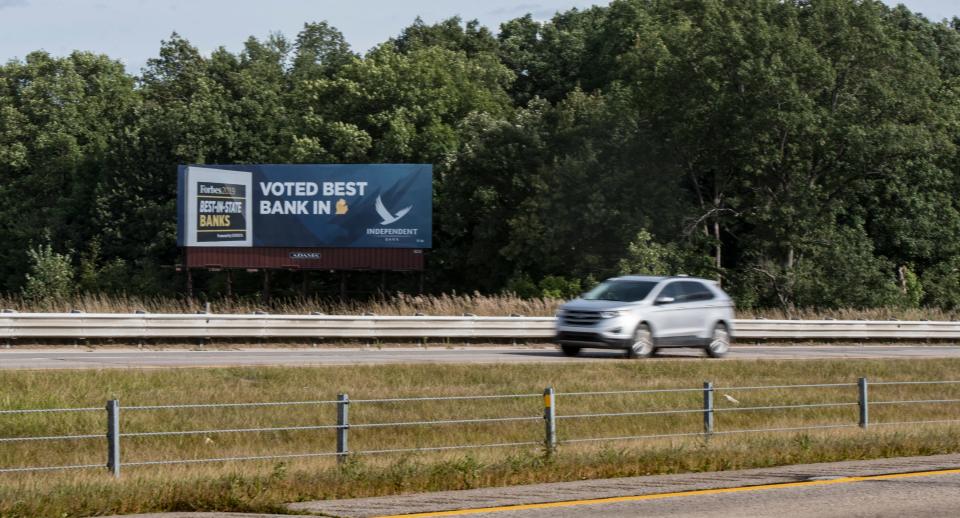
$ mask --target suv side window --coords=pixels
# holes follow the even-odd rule
[[[703,283],[694,281],[685,281],[677,283],[680,289],[683,292],[682,301],[686,302],[710,300],[714,298],[714,294]]]
[[[679,284],[681,283],[674,282],[669,284],[668,284],[663,288],[658,297],[670,297],[674,298],[674,302],[681,302],[683,298],[683,294],[680,289]]]

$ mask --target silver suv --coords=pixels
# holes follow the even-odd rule
[[[606,280],[582,296],[561,306],[556,318],[556,341],[565,355],[572,356],[579,354],[582,348],[624,349],[631,358],[648,358],[660,348],[671,347],[702,347],[710,357],[718,358],[727,354],[733,334],[734,302],[715,282],[698,278],[676,277],[624,276]]]

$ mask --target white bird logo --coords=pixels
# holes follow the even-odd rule
[[[382,201],[380,196],[378,194],[375,206],[377,212],[383,220],[380,225],[388,225],[393,223],[405,216],[412,208],[412,205],[400,210],[394,215],[386,208]]]

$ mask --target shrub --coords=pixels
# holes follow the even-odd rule
[[[23,291],[24,297],[37,300],[44,299],[60,299],[70,296],[74,290],[74,273],[69,254],[62,254],[54,252],[50,244],[45,244],[28,250],[27,254],[31,263],[30,272],[26,274],[26,281]]]

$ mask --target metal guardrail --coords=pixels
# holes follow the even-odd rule
[[[8,345],[16,339],[129,339],[133,340],[182,338],[193,339],[222,338],[316,338],[369,339],[392,338],[415,339],[440,338],[547,340],[554,336],[554,317],[348,316],[314,315],[146,314],[68,313],[0,313],[0,338]],[[741,320],[733,321],[737,337],[749,339],[960,339],[960,321],[870,321],[848,320]]]
[[[106,431],[100,434],[45,436],[0,437],[0,447],[7,443],[90,440],[104,440],[106,464],[0,467],[0,474],[95,468],[106,468],[117,478],[122,467],[308,458],[313,457],[335,457],[340,464],[353,455],[409,453],[508,447],[539,447],[548,456],[554,454],[560,445],[569,444],[718,436],[753,433],[765,433],[904,425],[960,423],[960,417],[938,419],[876,422],[870,419],[870,408],[880,405],[959,404],[960,399],[950,398],[872,401],[869,396],[869,386],[914,385],[957,385],[960,381],[890,381],[870,383],[862,377],[855,383],[831,383],[817,384],[715,387],[710,381],[697,388],[687,388],[558,393],[550,386],[541,393],[440,397],[419,397],[351,400],[347,394],[341,393],[334,400],[246,403],[211,403],[172,405],[147,405],[122,407],[123,412],[148,412],[160,410],[229,408],[252,409],[277,406],[336,405],[336,423],[307,426],[286,426],[192,430],[161,430],[126,432],[121,429],[121,406],[117,399],[107,401],[105,408],[0,409],[0,419],[17,414],[52,414],[66,412],[106,412]],[[267,433],[305,430],[332,430],[335,436],[330,444],[335,448],[329,451],[201,458],[142,460],[123,463],[121,455],[121,439],[138,437],[173,437],[198,434]],[[360,450],[349,449],[350,433],[363,433],[364,429],[433,426],[452,426],[482,423],[496,424],[518,422],[543,423],[543,440]],[[350,422],[350,406],[397,404],[417,402],[541,399],[542,407],[530,406],[530,414],[498,417],[378,422]],[[636,418],[685,414],[702,414],[702,429],[642,435],[558,438],[558,424],[566,420],[596,419],[613,417]],[[557,400],[567,398],[620,396],[661,396],[666,393],[700,393],[703,403],[697,408],[679,408],[632,412],[604,412],[557,415]],[[841,407],[857,407],[857,422],[816,423],[800,426],[777,426],[765,428],[718,429],[715,419],[717,415],[729,412],[767,412]],[[714,396],[719,392],[729,401],[740,404],[725,392],[738,391],[785,391],[789,394],[801,389],[826,389],[850,389],[856,400],[831,402],[717,407]]]
[[[304,315],[154,314],[84,314],[2,313],[0,317],[0,339],[42,338],[53,339],[91,339],[236,338],[343,338],[347,339],[380,338],[496,338],[500,339],[521,338],[549,338],[553,336],[553,317],[539,317],[351,316]]]
[[[734,320],[737,338],[769,339],[932,339],[939,340],[960,338],[960,321],[902,321],[832,320],[764,320]]]

